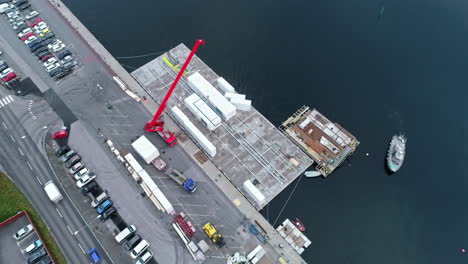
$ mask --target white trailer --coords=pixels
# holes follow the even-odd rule
[[[222,77],[220,77],[217,79],[216,80],[219,88],[226,93],[234,93],[235,91],[234,87]]]
[[[250,180],[246,180],[243,185],[244,189],[251,198],[260,206],[262,206],[265,201],[265,197],[255,186]]]
[[[44,184],[44,189],[47,194],[49,198],[52,202],[57,203],[63,199],[63,197],[56,185],[52,182],[54,181],[49,181]]]
[[[143,135],[136,140],[131,144],[134,149],[147,164],[151,164],[159,170],[163,170],[167,169],[167,165],[160,157],[159,159],[160,154],[159,150]]]
[[[217,128],[221,125],[222,121],[220,117],[195,93],[185,99],[184,102],[186,106],[197,118],[205,127],[211,131],[215,130]]]
[[[131,153],[128,154],[124,156],[124,157],[137,174],[142,171],[143,171],[143,169],[140,164],[139,164]]]
[[[237,109],[243,111],[250,111],[251,107],[251,100],[245,100],[237,98],[231,98],[230,101],[236,108]]]
[[[224,120],[228,120],[233,117],[236,113],[236,108],[215,88],[199,73],[195,72],[194,74],[190,75],[187,79],[189,86],[202,98],[207,100],[214,109]]]
[[[200,131],[177,106],[175,106],[171,108],[172,113],[177,120],[183,127],[192,137],[203,149],[210,157],[214,157],[216,154],[216,148]]]

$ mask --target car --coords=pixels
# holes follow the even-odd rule
[[[63,58],[60,62],[63,64],[64,64],[73,60],[73,58],[71,56],[67,56]]]
[[[97,213],[100,214],[101,214],[106,210],[113,205],[113,202],[109,199],[106,200],[99,205],[96,209]]]
[[[68,50],[65,50],[58,55],[57,57],[61,60],[65,58],[66,56],[70,56],[73,54],[69,51],[71,50],[66,49]]]
[[[20,26],[15,29],[16,33],[22,32],[24,30],[28,28],[29,27],[25,24],[24,24]]]
[[[75,164],[70,168],[69,173],[73,175],[74,174],[78,171],[84,167],[83,163],[79,162]]]
[[[27,26],[26,25],[25,23],[21,21],[22,22],[19,22],[15,24],[14,23],[13,29],[17,30],[19,28],[23,26]]]
[[[48,29],[48,27],[46,23],[45,22],[41,22],[39,23],[35,26],[33,27],[36,32],[39,33],[44,30],[47,29]]]
[[[102,258],[99,255],[96,249],[94,248],[93,248],[88,251],[88,255],[93,262],[94,264],[98,264],[102,262]]]
[[[55,58],[51,58],[49,59],[45,62],[43,64],[44,67],[49,67],[47,66],[52,65],[56,63],[57,63],[57,59]]]
[[[53,52],[57,52],[65,48],[66,47],[65,44],[61,43],[60,44],[54,45],[53,45],[51,49]]]
[[[55,35],[54,33],[50,32],[46,34],[42,37],[43,42],[44,41],[48,40],[54,37]],[[49,43],[46,44],[49,44],[51,42],[53,42],[53,38]]]
[[[107,198],[108,198],[107,192],[106,191],[102,191],[100,194],[96,195],[93,193],[91,193],[92,197],[91,207],[95,208]]]
[[[82,177],[76,182],[76,186],[79,188],[83,187],[85,185],[90,182],[95,178],[96,178],[96,175],[90,176],[91,175],[86,175]]]
[[[144,264],[148,262],[149,262],[149,260],[153,257],[153,253],[149,250],[146,251],[146,252],[139,257],[136,263],[137,264]]]
[[[63,43],[60,39],[55,39],[52,43],[48,45],[49,50],[50,49],[55,45],[57,45]]]
[[[27,45],[36,40],[37,40],[37,37],[35,36],[31,36],[25,40],[24,43]]]
[[[40,240],[36,240],[35,242],[31,244],[27,247],[25,248],[25,252],[29,254],[33,253],[35,251],[41,247],[42,247],[42,241]]]
[[[39,35],[41,37],[43,37],[47,34],[52,32],[48,29],[46,29],[42,31],[41,32]]]
[[[34,17],[39,15],[39,12],[34,10],[35,11],[31,11],[27,16],[26,14],[26,19],[29,19],[27,20],[34,18]]]
[[[76,155],[73,157],[65,163],[65,167],[68,168],[72,167],[74,165],[80,161],[81,159],[82,158],[78,155]]]
[[[14,73],[10,73],[8,74],[4,77],[1,79],[5,82],[8,82],[12,80],[16,77],[18,76]]]
[[[72,157],[77,154],[76,151],[72,150],[69,150],[69,151],[65,153],[61,158],[60,156],[60,161],[65,162],[67,161]]]
[[[10,73],[14,72],[13,71],[11,68],[7,68],[1,72],[0,73],[0,77],[3,77]]]
[[[11,17],[8,21],[13,25],[15,25],[20,22],[23,21],[22,17],[18,16],[15,16]]]
[[[60,71],[57,73],[53,76],[52,76],[55,80],[59,80],[63,78],[69,74],[67,71]]]
[[[60,66],[49,72],[49,76],[51,77],[55,77],[60,74],[63,73],[63,67]]]
[[[25,29],[18,34],[19,39],[20,38],[29,33],[30,33],[34,32],[29,28],[27,28]]]
[[[8,64],[2,61],[1,62],[3,63],[0,63],[0,72],[1,72],[8,68]]]
[[[66,130],[62,130],[60,131],[59,131],[55,133],[52,135],[52,139],[59,139],[65,137],[69,136],[68,135],[68,132]]]
[[[41,44],[41,41],[37,40],[34,41],[26,45],[30,48],[32,48],[37,45]]]
[[[46,256],[45,256],[38,262],[35,264],[51,264],[53,263],[50,257],[48,255]]]
[[[32,225],[30,223],[19,230],[15,233],[14,238],[17,240],[19,240],[25,237],[34,230]]]
[[[90,192],[92,191],[98,186],[96,182],[94,181],[92,181],[86,185],[85,186],[81,188],[81,192],[84,196],[85,195]]]
[[[76,173],[74,177],[76,179],[74,180],[78,180],[82,177],[90,172],[87,168],[82,168],[81,170]]]
[[[31,33],[28,33],[22,36],[21,39],[23,41],[27,40],[29,37],[34,36],[35,36],[34,33],[30,32]]]
[[[75,65],[76,67],[75,61],[71,61],[66,63],[63,65],[63,68],[66,70],[72,70],[70,69],[74,67]]]
[[[48,52],[47,46],[46,48],[44,45],[39,45],[41,46],[36,46],[35,45],[34,50],[30,50],[37,56],[42,53],[44,52]]]
[[[70,149],[68,145],[64,145],[62,146],[57,150],[55,154],[56,154],[57,157],[59,157],[63,155],[63,154],[68,152],[69,150],[70,152]]]
[[[17,16],[19,16],[20,13],[17,11],[11,11],[7,13],[7,18],[11,18]]]
[[[113,207],[111,207],[109,208],[101,214],[100,220],[104,222],[105,221],[110,218],[113,214],[117,213],[116,209]]]
[[[53,54],[49,53],[47,53],[47,54],[39,58],[43,61],[44,62],[53,57],[54,57]],[[37,56],[39,57],[39,55]]]
[[[59,63],[55,63],[55,64],[48,65],[46,68],[46,71],[49,73],[54,70],[60,67],[61,67]]]
[[[27,8],[31,7],[31,4],[28,3],[28,4],[23,5],[18,8],[20,11],[27,9]]]
[[[124,247],[125,249],[129,251],[135,247],[141,240],[141,237],[139,235],[135,234],[129,239],[125,242]]]
[[[27,263],[30,264],[35,263],[40,259],[47,254],[47,250],[46,252],[45,248],[41,248],[41,249],[37,251],[33,254],[27,259]]]
[[[33,27],[40,23],[41,22],[43,22],[42,18],[37,18],[35,19],[31,22],[28,24],[32,27]]]
[[[29,1],[25,0],[20,0],[18,1],[12,3],[14,3],[16,7],[18,7],[22,5],[27,3]]]
[[[45,36],[43,39],[43,43],[47,45],[48,45],[54,41],[54,35],[53,33],[49,33],[53,35],[50,37]]]

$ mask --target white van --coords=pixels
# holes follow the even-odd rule
[[[141,254],[148,248],[150,244],[146,240],[142,240],[131,252],[131,256],[134,260],[135,259]]]
[[[63,199],[63,197],[56,185],[52,182],[54,181],[50,181],[44,184],[44,189],[47,194],[49,198],[52,202],[57,203]]]
[[[120,244],[125,241],[128,237],[136,231],[136,227],[134,225],[130,225],[118,234],[115,236],[115,240]]]

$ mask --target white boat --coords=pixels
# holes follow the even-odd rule
[[[321,176],[321,173],[318,171],[306,171],[304,174],[305,177],[316,177]]]
[[[395,172],[399,170],[403,163],[405,157],[405,153],[406,145],[407,140],[405,136],[400,134],[401,135],[394,135],[391,140],[387,155],[387,165],[389,169],[393,172]]]

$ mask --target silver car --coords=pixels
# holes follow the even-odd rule
[[[18,240],[19,240],[25,237],[31,232],[33,231],[33,226],[30,224],[27,225],[18,231],[16,233],[14,236],[15,239]]]

